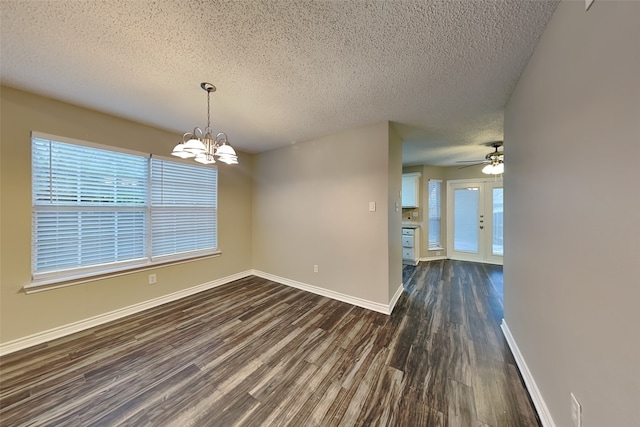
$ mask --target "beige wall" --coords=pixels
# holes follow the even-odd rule
[[[21,288],[30,281],[31,232],[30,135],[31,130],[166,156],[179,139],[179,135],[93,111],[2,86],[1,91],[0,175],[1,189],[0,232],[0,342],[4,343],[145,301],[246,270],[251,268],[251,156],[239,152],[240,167],[219,166],[219,245],[223,255],[216,258],[156,269],[158,283],[152,286],[147,284],[148,271],[29,295],[22,293]]]
[[[389,298],[393,297],[396,292],[402,285],[402,261],[401,208],[402,168],[402,140],[393,127],[389,124],[388,139],[388,191],[387,189],[388,203],[387,209],[388,215],[388,259],[389,273],[388,286]]]
[[[377,303],[388,304],[390,299],[389,290],[393,286],[390,269],[391,259],[397,259],[398,267],[401,263],[400,243],[395,241],[390,245],[398,247],[397,255],[390,255],[389,160],[389,123],[384,122],[296,144],[256,155],[253,208],[253,264],[255,269],[271,274]],[[376,212],[368,212],[369,201],[377,202]],[[319,264],[319,273],[314,273],[312,267]],[[399,285],[402,277],[397,277],[394,282]],[[399,217],[397,231],[400,240]]]
[[[640,310],[640,282],[638,268],[640,257],[640,167],[640,53],[640,2],[596,1],[587,13],[582,2],[561,2],[551,19],[506,108],[505,121],[505,145],[508,151],[508,176],[505,180],[505,257],[504,261],[505,319],[534,378],[557,426],[570,426],[570,392],[574,393],[583,406],[583,425],[622,427],[637,425],[640,418]]]

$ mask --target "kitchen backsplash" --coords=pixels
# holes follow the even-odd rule
[[[402,211],[402,221],[405,222],[407,221],[420,222],[422,221],[421,215],[420,208],[403,208]]]

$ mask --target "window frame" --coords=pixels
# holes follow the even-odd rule
[[[218,192],[219,180],[217,165],[202,165],[180,159],[167,157],[102,144],[33,131],[30,138],[31,148],[31,225],[31,282],[23,287],[26,292],[72,285],[156,268],[160,266],[184,263],[220,255],[218,233]],[[139,258],[71,268],[64,268],[48,271],[38,271],[36,264],[36,211],[49,211],[60,212],[64,211],[79,212],[86,208],[79,204],[70,206],[61,204],[48,206],[37,203],[35,199],[33,154],[35,139],[98,149],[106,151],[143,157],[146,161],[146,194],[144,210],[143,258]],[[152,162],[158,161],[176,164],[183,164],[190,167],[213,169],[211,185],[214,185],[214,206],[210,207],[213,217],[212,221],[214,230],[213,247],[204,249],[181,252],[160,256],[154,256],[151,239],[153,234],[151,217],[153,208],[152,199]],[[93,208],[105,212],[111,211],[118,212],[131,211],[133,207],[112,204]],[[201,206],[193,207],[196,212]],[[190,211],[188,207],[183,209]]]

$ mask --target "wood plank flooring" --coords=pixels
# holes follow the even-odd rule
[[[501,267],[449,260],[428,262],[403,268],[405,291],[390,317],[255,277],[251,277],[64,338],[3,357],[0,361],[0,426],[8,426],[481,426],[536,426],[540,425],[513,359],[499,328],[502,316]]]

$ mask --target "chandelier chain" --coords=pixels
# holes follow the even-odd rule
[[[207,129],[210,129],[210,92],[211,91],[207,90]]]

